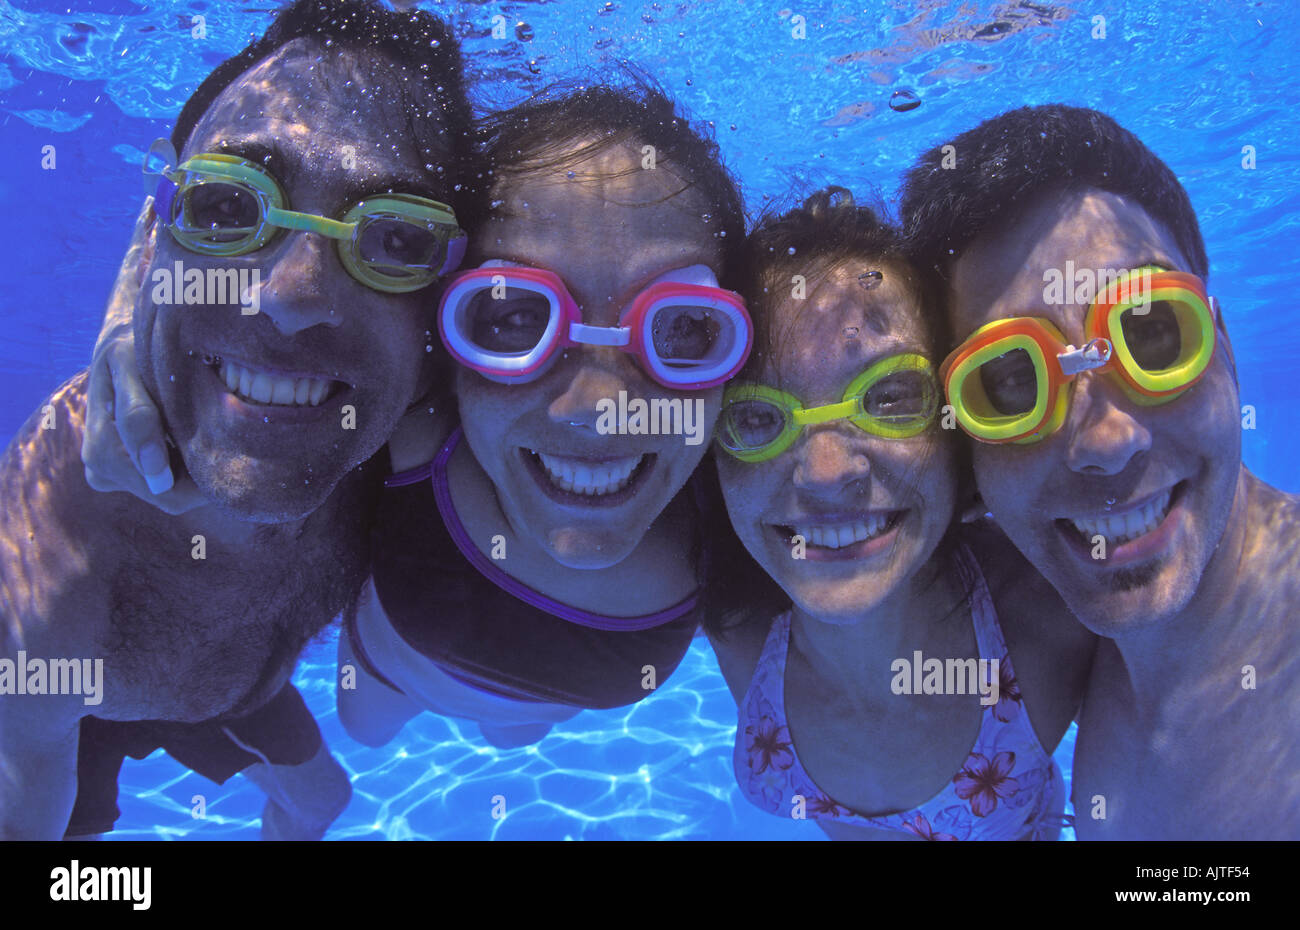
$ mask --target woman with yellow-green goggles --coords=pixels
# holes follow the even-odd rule
[[[1082,696],[1095,639],[1074,620],[1058,597],[994,527],[960,523],[961,488],[971,488],[956,432],[937,423],[940,392],[930,361],[942,334],[927,296],[932,290],[907,258],[897,234],[838,187],[815,195],[800,209],[760,225],[746,244],[745,297],[757,330],[752,360],[726,391],[716,433],[719,487],[740,546],[718,543],[711,594],[720,609],[706,613],[706,628],[739,708],[733,764],[739,788],[752,803],[780,817],[800,809],[835,839],[1047,839],[1058,835],[1064,801],[1062,776],[1051,756]],[[954,660],[985,677],[949,687],[924,670]]]
[[[766,462],[787,450],[808,426],[844,419],[871,435],[899,439],[914,436],[926,429],[935,417],[937,391],[929,360],[919,354],[903,353],[876,361],[849,383],[839,403],[808,407],[791,394],[774,387],[745,381],[732,382],[724,394],[723,411],[718,424],[717,439],[722,448],[743,462]]]

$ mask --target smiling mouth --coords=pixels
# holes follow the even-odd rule
[[[330,397],[349,387],[346,383],[336,380],[305,376],[290,376],[248,366],[214,356],[205,356],[203,362],[214,371],[229,392],[245,403],[266,406],[303,407],[317,407]]]
[[[1071,534],[1086,545],[1091,545],[1097,536],[1102,536],[1111,547],[1122,546],[1152,534],[1164,524],[1170,512],[1183,496],[1187,482],[1183,481],[1154,495],[1142,505],[1120,514],[1103,513],[1081,517],[1056,519],[1056,523],[1063,532]]]
[[[878,511],[862,515],[861,519],[832,524],[799,523],[788,525],[773,525],[790,542],[796,535],[802,537],[808,547],[836,551],[880,538],[891,532],[901,520],[906,511]]]
[[[621,503],[634,495],[655,457],[651,454],[597,460],[555,455],[521,448],[520,453],[539,485],[555,500],[566,504],[609,505]]]

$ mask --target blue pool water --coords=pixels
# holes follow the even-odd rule
[[[1173,2],[883,2],[837,3],[689,2],[439,3],[419,3],[451,20],[462,38],[480,107],[507,105],[553,78],[601,71],[627,58],[655,76],[696,118],[713,122],[725,158],[741,179],[752,211],[800,184],[805,191],[832,182],[891,198],[899,176],[921,150],[1012,106],[1059,101],[1103,109],[1137,132],[1179,174],[1199,214],[1211,259],[1211,287],[1228,314],[1244,403],[1254,406],[1257,428],[1243,433],[1244,460],[1265,481],[1300,492],[1294,412],[1300,317],[1287,287],[1300,270],[1296,240],[1300,218],[1300,79],[1294,66],[1300,6],[1288,0],[1177,0]],[[7,288],[0,309],[0,437],[7,440],[56,384],[85,365],[140,200],[139,160],[205,74],[268,24],[273,3],[0,0],[0,245]],[[309,649],[296,679],[330,744],[354,778],[355,800],[328,835],[334,838],[821,838],[816,826],[765,815],[740,798],[729,770],[735,710],[707,647],[699,639],[679,672],[650,699],[629,710],[581,713],[534,747],[500,752],[486,745],[474,727],[424,714],[380,751],[358,746],[344,735],[334,713],[333,634]],[[123,768],[119,838],[255,838],[262,796],[240,777],[219,788],[160,754]],[[922,105],[897,113],[888,103],[900,89],[914,93]],[[1068,774],[1073,730],[1057,754]],[[506,40],[491,37],[497,14],[509,25]],[[194,15],[205,16],[206,38],[190,35]],[[195,794],[206,800],[206,818],[190,816]],[[1256,169],[1242,168],[1244,146],[1255,150]],[[49,145],[55,146],[55,170],[40,167]],[[497,795],[505,799],[507,817],[491,817]],[[531,26],[531,40],[516,38],[520,21]]]

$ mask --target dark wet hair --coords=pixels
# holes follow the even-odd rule
[[[953,261],[982,233],[1007,225],[1036,198],[1051,192],[1091,187],[1126,197],[1167,228],[1191,266],[1189,270],[1203,278],[1208,274],[1208,260],[1198,221],[1185,190],[1169,167],[1130,132],[1099,111],[1057,104],[1018,108],[988,120],[923,154],[903,182],[901,212],[913,254],[920,263],[946,276]],[[951,144],[955,167],[944,168],[945,146]]]
[[[486,187],[502,175],[527,173],[533,170],[575,167],[617,145],[653,146],[655,168],[671,172],[683,181],[682,191],[693,190],[712,219],[724,268],[723,286],[733,286],[729,282],[744,242],[744,207],[737,184],[723,163],[717,143],[708,127],[692,123],[657,84],[645,74],[625,68],[624,80],[617,84],[570,81],[555,83],[519,105],[487,115],[481,122],[481,144],[489,165]],[[571,142],[590,137],[592,142],[574,151]]]
[[[798,315],[776,329],[776,309],[790,293],[792,275],[801,274],[810,282],[845,261],[865,259],[889,265],[891,273],[901,273],[915,297],[927,324],[929,356],[936,369],[940,360],[936,353],[947,337],[932,277],[915,268],[901,231],[887,220],[882,209],[857,204],[850,190],[831,185],[807,197],[801,206],[778,215],[779,207],[771,210],[747,236],[739,267],[739,287],[755,324],[755,347],[740,378],[762,366],[767,354],[778,352],[784,340],[797,337]],[[766,622],[790,605],[790,598],[748,552],[730,527],[715,471],[700,484],[712,518],[708,523],[713,569],[706,590],[703,624],[709,635],[722,636],[740,624],[753,621]],[[935,550],[935,564],[949,567],[964,494],[959,494],[953,525]],[[963,486],[971,470],[965,444],[957,443],[955,464]],[[717,467],[707,459],[704,465]]]
[[[797,316],[776,332],[776,310],[790,292],[793,276],[800,275],[810,281],[845,261],[866,259],[888,264],[892,273],[901,273],[909,290],[917,296],[924,313],[932,345],[926,347],[935,352],[942,341],[939,330],[945,323],[933,310],[935,290],[929,277],[915,270],[900,230],[889,222],[880,206],[859,205],[848,189],[831,185],[812,194],[798,207],[778,215],[776,207],[767,211],[746,239],[740,262],[738,289],[744,296],[755,324],[755,348],[746,367],[751,370],[758,368],[772,351],[780,346],[797,322]]]
[[[471,162],[471,114],[464,87],[460,46],[449,26],[433,14],[417,10],[401,12],[385,8],[374,0],[297,0],[278,14],[263,36],[213,70],[184,105],[170,137],[177,152],[181,152],[193,130],[218,96],[251,68],[294,39],[307,38],[330,44],[335,51],[365,52],[365,59],[387,58],[414,70],[427,93],[410,95],[406,104],[409,115],[407,128],[425,153],[433,151],[438,128],[446,131],[441,144],[449,148],[454,164],[446,167],[449,176],[461,177]],[[456,197],[449,194],[453,207],[460,208]]]

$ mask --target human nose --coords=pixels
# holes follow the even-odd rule
[[[548,412],[554,422],[564,425],[579,425],[594,429],[604,407],[611,403],[618,404],[619,392],[626,392],[629,398],[642,396],[645,392],[643,380],[631,369],[630,357],[617,349],[609,347],[568,348],[553,374],[566,381],[560,392],[549,405]]]
[[[1115,475],[1121,473],[1137,457],[1151,448],[1152,438],[1150,431],[1132,412],[1132,402],[1114,382],[1114,375],[1103,377],[1096,371],[1080,375],[1073,386],[1072,406],[1067,463],[1075,473],[1094,475]]]
[[[871,472],[870,460],[852,439],[833,427],[816,427],[797,446],[793,482],[799,489],[818,494],[835,494],[848,484],[868,477]]]
[[[280,332],[290,335],[316,325],[340,326],[343,321],[333,306],[329,278],[333,270],[329,264],[335,260],[328,252],[335,247],[333,241],[316,233],[292,232],[266,270],[267,280],[260,284],[258,312],[266,314]]]

